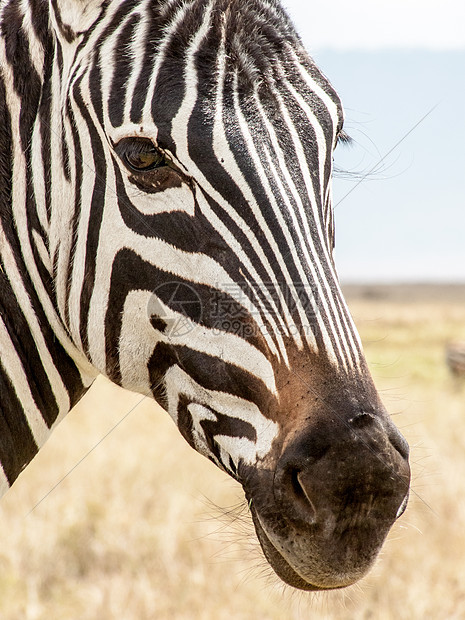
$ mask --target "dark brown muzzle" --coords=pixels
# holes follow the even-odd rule
[[[391,526],[406,507],[410,477],[407,443],[385,415],[360,413],[344,421],[327,420],[297,436],[287,444],[278,460],[272,482],[272,499],[261,488],[252,493],[254,520],[259,538],[266,555],[278,575],[292,585],[306,589],[321,589],[342,587],[353,583],[367,572],[375,558]]]

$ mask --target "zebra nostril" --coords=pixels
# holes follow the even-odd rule
[[[397,451],[404,460],[408,461],[409,455],[409,446],[407,442],[400,432],[394,427],[388,434],[389,440],[394,449]]]
[[[298,500],[307,503],[311,503],[303,486],[300,480],[300,472],[297,470],[292,470],[290,477],[290,481],[294,495]]]
[[[298,467],[291,465],[286,465],[276,474],[275,485],[275,494],[282,504],[290,508],[290,513],[297,517],[298,519],[307,523],[315,523],[317,514],[315,506],[312,500],[310,491],[305,483],[302,472]]]
[[[389,420],[383,425],[388,438],[392,446],[400,455],[403,459],[408,460],[409,454],[409,447],[407,442],[394,425]],[[369,430],[368,427],[374,424],[378,423],[378,418],[373,414],[365,412],[361,412],[349,420],[349,424],[355,429],[359,431],[365,430]]]
[[[305,514],[307,521],[315,521],[317,514],[316,508],[312,500],[310,490],[304,480],[304,477],[301,472],[295,471],[292,475],[292,484],[295,496],[297,500],[301,505]]]

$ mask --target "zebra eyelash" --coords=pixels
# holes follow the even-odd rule
[[[341,129],[337,135],[336,142],[336,146],[339,144],[347,145],[351,145],[353,143],[353,139],[351,137],[345,130]]]
[[[160,149],[148,138],[133,137],[135,138],[124,138],[117,143],[114,147],[117,154],[125,166],[130,172],[138,174],[143,174],[157,169],[166,167],[168,163],[164,152]]]

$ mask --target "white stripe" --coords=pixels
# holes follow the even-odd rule
[[[173,130],[172,134],[177,146],[182,145],[187,153],[188,137],[188,123],[198,98],[198,79],[195,67],[195,55],[199,48],[204,38],[208,33],[210,26],[210,21],[214,2],[210,2],[206,8],[202,24],[196,33],[186,53],[184,77],[185,89],[186,94],[184,99],[177,114],[172,121]]]
[[[115,69],[116,60],[114,51],[120,34],[133,16],[133,13],[129,13],[124,20],[120,21],[111,36],[107,36],[102,43],[98,52],[98,64],[100,69],[101,95],[103,113],[102,111],[105,132],[110,132],[112,127],[108,107],[112,90],[113,77]],[[89,70],[82,62],[80,66],[87,70],[86,79],[87,84],[91,73],[89,61]],[[91,107],[91,99],[89,94],[88,98],[89,108]],[[97,122],[96,127],[100,125],[100,121]],[[118,105],[123,105],[122,100]],[[128,49],[130,49],[130,45],[128,41]]]
[[[153,125],[153,120],[151,112],[152,104],[153,99],[159,72],[165,60],[165,52],[171,42],[173,36],[188,10],[191,8],[187,3],[182,3],[179,9],[175,15],[171,23],[164,28],[164,39],[158,50],[156,60],[152,72],[149,86],[147,90],[147,97],[142,116],[143,118],[143,124],[152,127]],[[211,5],[209,5],[209,9],[211,12]]]
[[[52,204],[49,237],[49,252],[52,264],[56,265],[55,286],[58,311],[61,317],[65,317],[65,306],[67,298],[68,284],[68,271],[72,258],[74,240],[72,233],[76,184],[76,177],[75,162],[76,154],[73,147],[73,139],[69,120],[62,118],[62,122],[70,161],[70,181],[66,181],[63,171],[60,135],[56,131],[51,131],[51,186],[53,190],[50,195]],[[59,101],[58,97],[53,101],[52,116],[60,119]],[[53,71],[53,86],[59,93],[59,76],[57,64]],[[64,210],[62,204],[68,205]]]
[[[41,261],[44,266],[47,270],[51,277],[52,273],[52,267],[49,255],[43,239],[36,229],[32,229],[32,236],[38,253]]]
[[[31,170],[34,188],[35,209],[39,220],[44,230],[48,230],[49,226],[48,215],[46,207],[45,185],[45,178],[42,153],[43,147],[41,135],[41,123],[39,117],[34,127],[31,143],[31,159],[34,163]]]
[[[28,39],[29,45],[29,58],[31,63],[34,67],[40,79],[44,75],[44,50],[41,43],[37,38],[33,27],[33,20],[31,12],[31,8],[28,0],[21,0],[20,4],[23,14],[22,29]]]
[[[1,497],[9,490],[10,486],[8,482],[8,480],[3,468],[2,464],[0,462],[0,497]]]
[[[145,57],[145,49],[148,42],[147,39],[151,22],[150,17],[150,9],[152,5],[152,0],[146,0],[139,8],[141,20],[137,27],[135,34],[128,51],[131,55],[131,72],[126,82],[126,97],[123,118],[123,124],[131,123],[130,118],[131,109],[136,87],[142,71],[144,67]]]

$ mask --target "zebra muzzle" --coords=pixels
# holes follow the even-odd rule
[[[275,468],[249,473],[245,491],[252,500],[252,515],[259,540],[266,557],[278,575],[291,586],[307,590],[332,589],[350,585],[365,575],[373,563],[391,527],[406,507],[410,478],[407,444],[386,416],[359,413],[337,429],[322,424],[301,434],[287,445],[277,460]]]

